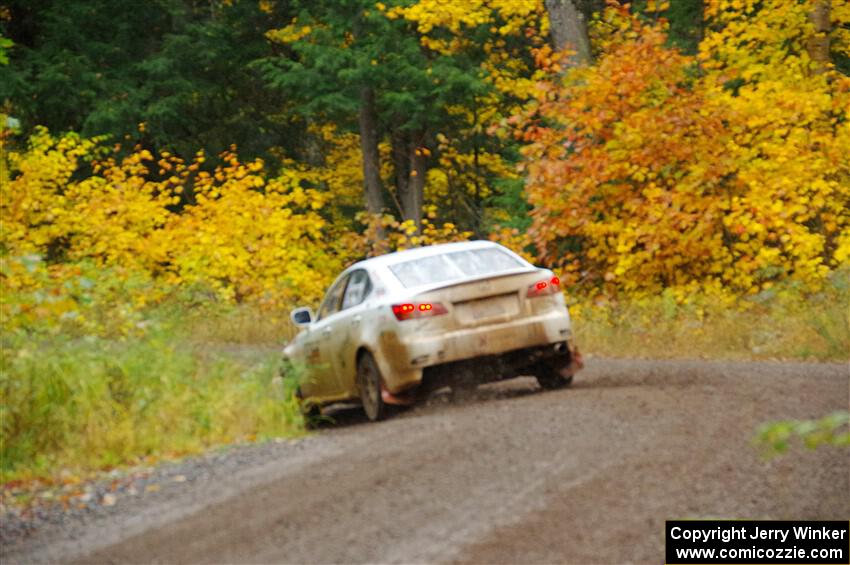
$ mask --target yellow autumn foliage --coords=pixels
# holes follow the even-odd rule
[[[443,0],[420,0],[408,6],[388,8],[379,3],[378,7],[391,18],[404,18],[416,26],[422,46],[441,55],[452,55],[476,45],[472,31],[476,28],[485,27],[490,31],[481,47],[488,56],[481,64],[487,81],[492,83],[501,96],[515,96],[524,100],[531,95],[536,80],[542,79],[546,75],[541,71],[533,71],[530,76],[526,65],[505,48],[509,39],[522,39],[529,55],[533,55],[539,50],[548,50],[546,39],[549,32],[549,20],[543,0],[475,0],[463,2],[447,2]]]
[[[277,176],[270,176],[261,160],[242,164],[233,150],[221,155],[221,164],[212,169],[204,169],[206,157],[199,152],[190,164],[164,151],[158,158],[140,147],[119,161],[97,140],[85,140],[72,133],[57,138],[42,129],[31,138],[25,151],[8,153],[9,178],[0,186],[0,214],[3,220],[0,248],[9,259],[32,256],[45,258],[50,269],[57,272],[62,264],[74,265],[82,262],[139,273],[175,288],[184,285],[200,285],[215,291],[222,299],[247,301],[281,309],[295,299],[316,302],[331,279],[351,257],[326,243],[329,227],[321,212],[328,197],[309,185],[302,170],[285,169]],[[19,284],[17,276],[3,277],[4,286]]]
[[[218,156],[218,165],[210,168],[202,151],[189,163],[165,151],[157,156],[139,147],[121,160],[99,139],[83,139],[74,133],[56,137],[42,128],[30,140],[25,150],[8,152],[4,161],[8,173],[0,189],[2,284],[8,295],[1,306],[21,327],[70,321],[97,333],[96,320],[85,318],[79,296],[91,303],[90,286],[102,287],[99,302],[127,308],[124,314],[105,308],[113,318],[110,328],[125,335],[138,320],[133,312],[186,288],[198,288],[226,302],[246,302],[281,313],[296,303],[317,303],[334,277],[351,262],[371,254],[470,237],[451,223],[437,223],[435,205],[428,205],[421,229],[387,215],[372,220],[363,215],[353,221],[340,215],[345,208],[358,208],[362,194],[359,141],[354,134],[340,134],[330,125],[313,131],[329,147],[324,164],[313,167],[287,160],[278,175],[270,176],[263,161],[241,162],[234,148]],[[36,298],[47,292],[47,300]]]

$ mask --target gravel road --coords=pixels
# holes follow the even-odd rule
[[[132,496],[120,491],[109,508],[54,517],[24,528],[17,517],[4,517],[3,562],[149,562],[424,563],[663,563],[663,521],[676,518],[847,519],[850,515],[850,458],[846,449],[824,448],[765,459],[751,443],[758,424],[777,419],[818,417],[849,406],[850,374],[847,364],[618,360],[591,359],[571,389],[541,393],[533,379],[518,379],[481,388],[473,398],[457,404],[441,397],[380,424],[367,424],[355,409],[336,412],[337,423],[303,440],[242,447],[162,467],[145,480],[158,483]]]

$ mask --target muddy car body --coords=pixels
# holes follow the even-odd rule
[[[434,387],[447,386],[457,389],[521,374],[534,375],[545,389],[568,385],[582,361],[573,343],[571,322],[558,279],[550,270],[538,269],[508,249],[491,242],[478,241],[437,245],[379,256],[355,264],[344,271],[330,287],[316,315],[305,307],[292,311],[293,322],[303,329],[283,351],[289,365],[302,368],[299,393],[305,406],[314,408],[334,402],[361,401],[371,420],[384,417],[387,404],[407,404]]]

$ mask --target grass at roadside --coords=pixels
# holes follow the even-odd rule
[[[248,313],[235,311],[207,316],[205,324],[201,317],[170,315],[188,320],[182,324],[163,322],[141,335],[118,337],[4,334],[0,362],[0,391],[2,395],[2,481],[40,477],[49,479],[63,472],[76,475],[149,460],[198,452],[215,445],[299,434],[304,428],[293,394],[293,384],[279,377],[279,348],[235,346],[213,339],[217,336],[199,331],[199,326],[228,328],[230,333]],[[271,328],[267,337],[262,343],[271,343]]]
[[[691,296],[682,302],[670,291],[652,297],[618,302],[579,303],[573,308],[578,342],[583,351],[603,356],[661,358],[685,357],[753,359],[846,360],[850,357],[850,272],[843,270],[834,273],[820,292],[806,294],[789,284],[730,302],[707,296]]]

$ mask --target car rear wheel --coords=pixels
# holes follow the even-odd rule
[[[534,369],[534,374],[540,386],[545,390],[552,390],[564,388],[568,386],[573,382],[573,375],[564,375],[565,370],[569,362],[555,361],[540,362]]]
[[[357,383],[364,411],[371,421],[376,421],[384,419],[387,414],[387,407],[383,400],[381,392],[382,378],[378,367],[372,355],[368,352],[364,352],[359,358],[357,368]]]
[[[573,380],[573,376],[565,377],[558,375],[537,375],[536,377],[539,384],[544,390],[554,390],[564,388],[570,385]]]

